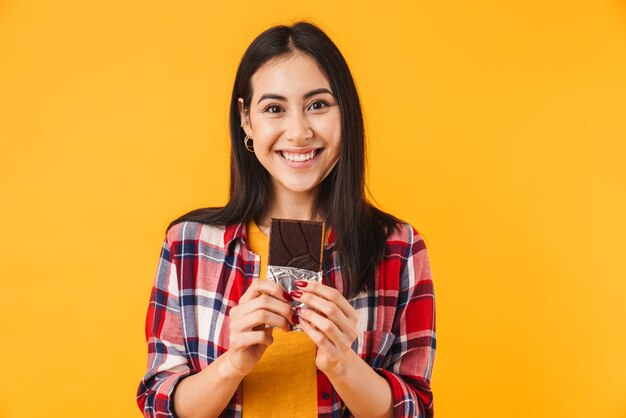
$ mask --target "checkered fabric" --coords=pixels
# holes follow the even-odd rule
[[[172,399],[173,389],[179,380],[206,367],[229,348],[229,310],[236,305],[252,280],[258,278],[261,258],[250,251],[247,243],[245,223],[222,227],[185,221],[170,228],[165,238],[147,312],[146,335],[148,350],[147,371],[138,388],[137,399],[139,407],[146,417],[175,417]],[[435,305],[430,266],[424,240],[409,224],[400,224],[386,243],[385,255],[375,270],[374,288],[361,292],[349,301],[359,313],[359,336],[351,348],[389,383],[393,394],[393,417],[415,417],[424,418],[433,416],[433,399],[430,384],[436,344],[435,323]],[[326,376],[317,370],[318,416],[327,418],[351,415]],[[324,252],[324,283],[343,291],[341,269],[331,230]],[[240,385],[221,417],[242,417],[242,390]]]

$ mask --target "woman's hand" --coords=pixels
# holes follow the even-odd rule
[[[318,368],[328,376],[332,374],[342,374],[344,370],[349,355],[353,353],[350,346],[357,337],[358,313],[349,303],[339,291],[323,284],[310,281],[296,281],[295,283],[299,290],[290,292],[292,297],[308,306],[300,309],[298,314],[300,318],[300,328],[310,337],[317,347],[316,364]]]
[[[241,297],[238,305],[230,309],[230,346],[225,355],[229,374],[238,376],[242,378],[251,372],[254,366],[260,359],[267,347],[273,342],[272,331],[271,327],[281,328],[285,331],[289,331],[296,318],[290,303],[292,299],[279,284],[260,279],[255,279],[245,293]]]

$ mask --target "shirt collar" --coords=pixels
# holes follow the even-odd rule
[[[234,244],[236,241],[240,240],[247,244],[246,223],[238,223],[226,226],[224,234],[224,244],[226,251],[227,255],[231,254]]]

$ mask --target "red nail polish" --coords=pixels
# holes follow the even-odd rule
[[[299,287],[301,287],[303,288],[307,286],[308,282],[303,280],[296,280],[298,281],[294,281],[294,284]]]
[[[293,298],[290,295],[290,294],[285,291],[283,291],[283,297],[284,297],[286,301],[291,302],[293,302]]]
[[[297,299],[298,298],[302,297],[303,293],[300,291],[291,291],[290,294],[293,297]]]
[[[297,315],[295,314],[294,314],[291,319],[293,324],[299,324],[299,319]]]

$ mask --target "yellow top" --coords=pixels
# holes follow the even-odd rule
[[[243,379],[243,400],[242,413],[244,418],[277,417],[317,417],[317,383],[315,359],[315,346],[308,336],[301,331],[285,332],[280,329],[272,329],[274,342],[268,347],[252,372]],[[261,257],[260,278],[265,279],[269,245],[269,239],[258,227],[253,221],[249,221],[247,227],[247,236],[250,250]]]

